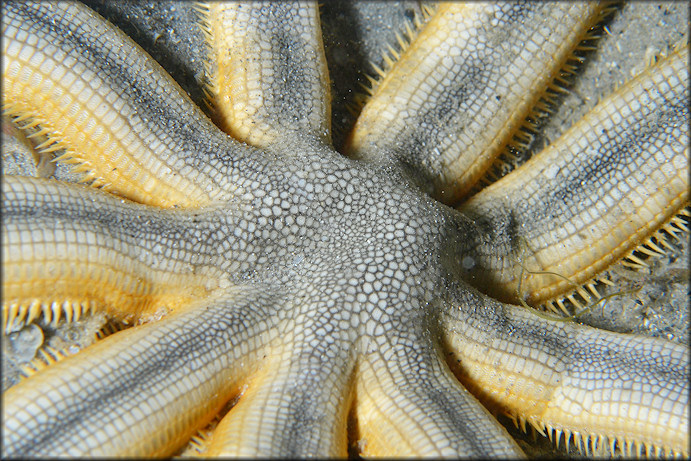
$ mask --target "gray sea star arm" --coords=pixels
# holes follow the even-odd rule
[[[210,83],[209,91],[219,126],[236,138],[256,146],[265,146],[290,133],[312,136],[326,143],[331,143],[330,122],[330,95],[328,73],[322,42],[317,2],[263,2],[255,1],[244,4],[236,2],[229,3],[215,2],[201,4],[202,27],[206,35],[212,61],[207,65]]]
[[[220,241],[214,230],[224,215],[215,215],[208,211],[162,210],[120,199],[104,192],[77,185],[36,178],[7,176],[2,181],[3,217],[2,236],[3,266],[3,324],[7,332],[33,320],[43,312],[46,319],[56,323],[62,315],[70,321],[88,310],[107,308],[110,313],[131,321],[159,316],[231,284],[230,275],[213,264],[228,242]],[[226,264],[226,270],[240,269],[241,265]]]
[[[689,200],[688,156],[689,152],[688,57],[690,48],[685,44],[654,66],[647,69],[600,103],[557,141],[517,170],[479,193],[458,208],[472,224],[460,254],[472,263],[466,264],[468,280],[496,298],[516,303],[519,296],[534,304],[550,299],[572,288],[572,284],[585,282],[636,247],[683,208]],[[531,274],[527,271],[548,271],[559,274]],[[517,293],[522,273],[521,294]]]
[[[372,160],[388,154],[413,171],[423,189],[444,203],[455,204],[472,188],[515,135],[526,117],[556,77],[578,43],[585,38],[589,29],[601,16],[601,6],[594,2],[526,2],[471,3],[450,2],[441,5],[393,67],[376,86],[372,99],[363,107],[346,147],[354,157]]]
[[[500,303],[481,296],[471,289],[458,288],[440,315],[449,361],[463,383],[471,389],[487,404],[534,426],[540,431],[573,434],[585,442],[591,437],[593,446],[609,439],[610,444],[641,444],[671,453],[688,454],[689,402],[689,352],[686,346],[661,339],[614,333],[537,314],[526,308]]]
[[[65,359],[13,387],[3,395],[3,456],[137,456],[170,455],[186,443],[193,434],[211,420],[224,404],[240,391],[240,386],[259,366],[268,349],[269,343],[277,337],[275,307],[281,295],[269,286],[246,286],[235,288],[222,296],[199,302],[162,320],[118,333],[86,349],[79,354]]]
[[[256,156],[250,160],[244,155],[249,151],[221,133],[166,72],[127,36],[80,3],[54,2],[3,2],[2,43],[3,105],[8,114],[40,124],[55,144],[52,148],[67,148],[64,158],[80,163],[80,170],[87,173],[84,179],[139,202],[163,206],[197,206],[231,197],[236,188],[241,161],[244,174],[254,169],[252,165],[259,161]]]

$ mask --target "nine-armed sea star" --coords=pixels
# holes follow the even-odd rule
[[[451,167],[435,165],[434,151],[409,124],[389,141],[381,130],[387,115],[362,116],[349,143],[357,162],[338,156],[330,147],[328,88],[315,8],[285,13],[275,5],[248,21],[242,14],[218,20],[207,11],[207,32],[215,37],[214,24],[223,22],[230,37],[218,39],[230,48],[230,84],[213,83],[210,89],[232,88],[229,106],[219,95],[217,122],[252,148],[225,136],[149,61],[85,8],[76,17],[28,5],[4,10],[3,78],[9,89],[5,108],[14,116],[29,114],[89,169],[95,184],[146,205],[141,205],[84,187],[26,178],[6,178],[3,190],[5,271],[3,308],[7,327],[43,313],[103,308],[118,318],[159,320],[121,332],[21,383],[4,396],[4,446],[6,453],[173,453],[239,393],[241,397],[216,430],[206,453],[345,454],[348,415],[351,436],[364,454],[512,454],[518,447],[451,374],[447,359],[466,385],[538,427],[579,432],[584,438],[605,436],[688,453],[688,350],[668,342],[606,333],[569,323],[546,320],[526,310],[498,303],[467,286],[465,280],[499,298],[515,302],[515,269],[528,262],[540,240],[531,240],[530,221],[553,221],[566,230],[577,221],[553,201],[526,200],[523,211],[507,200],[510,221],[501,215],[500,200],[475,199],[458,213],[418,192],[418,187],[444,199],[447,185],[435,175],[448,175]],[[586,201],[582,191],[560,188],[559,175],[599,181],[593,203],[607,202],[599,193],[632,167],[612,156],[636,138],[641,159],[664,156],[642,166],[654,178],[676,175],[664,163],[686,169],[688,108],[676,101],[688,86],[687,47],[682,47],[649,77],[662,102],[646,101],[643,109],[661,106],[634,128],[598,115],[597,121],[611,133],[589,141],[604,159],[593,173],[581,152],[567,165],[545,169],[541,176],[567,207]],[[601,390],[611,413],[625,417],[625,405],[641,409],[624,427],[606,421],[614,416],[582,420],[567,400],[588,406]],[[526,283],[521,294],[538,303],[560,291],[546,282]],[[508,10],[473,13],[526,27],[528,12]],[[366,110],[376,106],[395,107],[384,79]],[[684,188],[662,199],[661,208],[683,206],[688,196]],[[454,99],[434,108],[442,117],[456,103]],[[427,36],[445,26],[438,13]],[[86,105],[83,118],[65,107]],[[647,138],[665,141],[661,147],[645,146]],[[662,73],[672,89],[654,80]],[[403,81],[414,79],[414,69],[404,72]],[[95,143],[85,150],[83,134]],[[81,78],[93,91],[76,87]],[[420,61],[403,58],[398,67]],[[518,171],[497,185],[518,179]],[[245,25],[234,37],[232,25]],[[542,390],[551,403],[540,403]],[[257,39],[253,45],[234,39]]]

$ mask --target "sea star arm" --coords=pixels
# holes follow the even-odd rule
[[[477,194],[458,208],[473,224],[461,256],[472,259],[469,281],[503,301],[517,302],[519,279],[524,275],[520,296],[532,303],[543,302],[573,288],[573,283],[584,283],[637,246],[678,213],[689,201],[688,159],[689,153],[688,60],[689,48],[685,45],[620,88],[598,105],[559,139],[516,171]],[[531,271],[549,271],[560,275],[527,274],[522,266]]]
[[[590,438],[593,445],[609,438],[610,445],[644,445],[648,452],[663,450],[667,453],[689,455],[689,352],[686,346],[661,339],[609,332],[555,318],[549,319],[523,307],[504,304],[484,297],[469,289],[457,289],[452,299],[441,314],[449,363],[454,367],[463,383],[473,389],[486,404],[534,426],[540,431],[556,432],[557,438],[563,432],[585,442]]]
[[[270,343],[277,337],[275,308],[281,294],[270,286],[238,286],[218,297],[201,301],[160,321],[133,328],[116,334],[41,371],[7,391],[3,396],[3,455],[8,457],[83,456],[169,456],[182,447],[196,431],[208,423],[227,401],[242,391],[243,384],[260,366],[264,357],[271,357]]]
[[[228,199],[236,192],[239,173],[238,165],[247,149],[223,135],[164,70],[127,36],[81,3],[3,2],[2,44],[3,105],[5,112],[20,119],[29,118],[31,125],[40,124],[52,143],[50,149],[67,149],[63,158],[80,164],[78,170],[86,173],[84,179],[135,201],[166,207],[205,205],[217,199]]]
[[[308,315],[299,315],[294,319],[283,322],[280,327],[280,345],[273,348],[258,373],[251,378],[240,400],[221,421],[201,455],[217,457],[287,457],[302,458],[316,456],[344,457],[347,453],[347,414],[351,406],[355,355],[346,331],[326,336],[328,331],[334,333],[340,329],[337,322],[327,323],[323,317]],[[290,306],[298,312],[302,306]]]
[[[236,138],[256,146],[266,146],[289,133],[312,136],[330,144],[330,95],[328,73],[322,42],[317,2],[265,2],[233,3],[211,2],[199,5],[203,20],[202,27],[205,32],[213,64],[208,64],[211,102],[216,111],[219,126]]]
[[[601,7],[593,2],[538,2],[522,4],[512,2],[491,4],[471,2],[467,4],[455,2],[441,5],[392,69],[377,85],[374,94],[360,114],[346,147],[354,157],[368,159],[389,155],[411,168],[421,180],[420,186],[436,198],[453,205],[477,182],[518,131],[525,118],[555,79],[578,43],[585,38],[590,28],[601,16]]]
[[[181,210],[161,210],[120,199],[104,192],[77,185],[35,178],[7,176],[2,181],[3,217],[3,327],[8,331],[31,321],[43,312],[46,320],[56,323],[60,318],[77,319],[83,311],[107,307],[110,313],[130,321],[164,314],[232,283],[226,272],[209,263],[218,258],[219,248],[228,247],[228,242],[222,242],[214,235],[210,221],[222,218],[211,213]]]
[[[409,456],[424,457],[522,457],[523,453],[506,431],[473,396],[458,381],[452,374],[432,341],[423,341],[408,335],[395,336],[396,344],[375,336],[369,340],[377,343],[377,351],[363,356],[359,363],[355,407],[360,450],[363,455],[403,457]],[[424,328],[419,328],[418,333],[424,336],[431,334]]]

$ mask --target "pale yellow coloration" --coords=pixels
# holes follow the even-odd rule
[[[120,456],[133,456],[145,452],[152,456],[168,454],[180,448],[219,411],[229,397],[238,393],[241,385],[262,361],[257,358],[268,353],[265,343],[250,336],[241,323],[243,317],[258,319],[252,303],[254,289],[238,288],[225,291],[222,296],[192,303],[185,309],[171,314],[161,321],[122,331],[91,346],[76,355],[65,358],[34,375],[19,387],[14,387],[3,393],[3,405],[21,409],[3,420],[4,430],[11,430],[20,425],[40,424],[34,416],[46,408],[67,417],[71,414],[82,420],[79,438],[73,438],[65,432],[50,443],[60,444],[53,449],[68,453],[88,452],[92,456],[106,456],[116,453]],[[127,399],[114,397],[97,402],[89,402],[89,389],[116,385],[127,377],[138,380],[136,386],[141,387],[140,396]],[[77,384],[82,390],[82,403],[73,405],[65,396]],[[84,407],[96,407],[101,416],[82,414]],[[174,346],[162,340],[174,332],[179,340]],[[209,331],[198,330],[205,319],[213,319]],[[276,334],[267,333],[266,340],[271,340]],[[115,426],[106,423],[116,420]],[[169,417],[178,413],[185,416]]]
[[[8,22],[2,44],[3,111],[18,120],[29,119],[32,124],[40,124],[49,141],[42,147],[43,151],[65,150],[61,160],[78,165],[75,170],[84,174],[84,180],[133,200],[163,207],[203,205],[211,201],[212,182],[199,175],[192,181],[180,157],[185,155],[161,126],[149,122],[146,114],[139,113],[133,100],[136,96],[129,93],[122,77],[112,78],[108,59],[96,62],[78,51],[75,44],[40,30],[29,32],[17,29],[17,25]],[[141,59],[140,47],[128,40],[128,47],[118,48],[113,52],[129,56],[133,74],[125,78],[152,79],[151,75],[160,75],[161,81],[147,80],[157,93],[185,94],[155,61]],[[106,29],[92,18],[99,16],[91,11],[72,7],[68,12],[77,24],[81,23],[86,30],[79,33],[92,33],[102,41],[121,41],[128,38],[117,29]],[[189,117],[206,118],[199,109],[189,101]]]
[[[22,367],[22,373],[24,377],[30,376],[41,370],[50,366],[67,357],[72,354],[52,348],[48,346],[44,346],[39,351],[34,359],[26,365]]]
[[[83,5],[3,4],[3,11],[19,24],[4,34],[36,41],[27,31],[36,25],[42,35],[55,28],[58,39],[77,35],[101,54],[127,49],[142,63],[116,56],[112,82],[90,75],[85,83],[118,89],[134,70],[152,74],[132,82],[122,96],[146,116],[140,124],[164,137],[145,136],[149,151],[126,154],[157,164],[182,165],[160,180],[198,203],[164,202],[183,209],[171,210],[129,202],[103,191],[31,178],[4,179],[3,209],[13,220],[2,232],[11,261],[3,261],[3,270],[15,272],[11,283],[34,285],[34,274],[45,270],[33,292],[52,302],[48,284],[68,279],[67,295],[139,312],[150,307],[173,309],[170,314],[111,336],[30,376],[3,395],[3,446],[15,456],[173,456],[229,406],[201,454],[284,457],[348,455],[348,421],[353,422],[363,455],[464,456],[521,456],[520,447],[482,403],[540,427],[664,447],[675,453],[688,454],[688,350],[663,340],[621,335],[553,319],[480,295],[462,275],[462,257],[475,255],[475,243],[494,231],[508,241],[514,228],[480,227],[480,220],[434,202],[406,181],[404,166],[373,165],[340,157],[329,145],[329,94],[316,5],[290,3],[234,4],[221,12],[214,3],[199,7],[221,77],[210,84],[215,99],[212,103],[230,134],[259,148],[242,145],[214,127],[180,94],[161,94],[165,73]],[[443,36],[465,30],[447,23],[457,5],[444,6],[419,40],[449,56],[457,51],[444,46]],[[151,205],[160,188],[139,177],[149,175],[140,161],[126,177],[142,189],[139,200]],[[409,97],[427,99],[437,111],[448,112],[444,97],[423,87],[436,79],[425,73]],[[607,100],[598,116],[605,125],[635,106]],[[563,11],[552,15],[547,35],[574,28]],[[511,73],[521,88],[547,86],[552,72],[544,81]],[[684,80],[676,66],[670,75],[662,64],[649,79]],[[86,124],[118,123],[119,118],[91,111]],[[369,153],[396,151],[397,131]],[[403,59],[386,78],[397,75],[397,67],[426,62],[426,55]],[[30,307],[6,315],[23,321],[38,314]],[[528,219],[559,207],[528,206]],[[583,36],[596,13],[587,13],[577,35]],[[588,219],[575,211],[563,216],[568,222]],[[68,57],[77,53],[67,42],[57,47]],[[666,168],[648,168],[657,184]],[[388,137],[386,116],[374,132]],[[554,174],[542,189],[560,190]],[[420,151],[417,159],[426,166],[430,151]],[[113,41],[99,43],[101,27]],[[627,86],[615,96],[624,99],[633,91]],[[122,194],[130,187],[125,181],[114,189]],[[489,269],[503,256],[491,253]],[[243,195],[233,196],[231,184],[243,189]],[[511,72],[495,68],[489,72],[502,76]],[[456,155],[443,168],[449,175]],[[164,143],[189,127],[176,142]],[[526,246],[533,250],[535,241],[525,236]],[[417,79],[414,68],[402,78]],[[135,92],[148,98],[126,99]],[[549,8],[572,8],[567,2]]]
[[[33,164],[27,164],[28,169],[27,174],[37,177],[50,177],[56,172],[56,164],[51,161],[53,157],[52,153],[48,153],[37,150],[36,147],[50,141],[46,136],[45,130],[41,129],[36,122],[14,123],[8,116],[2,115],[2,135],[4,139],[12,139],[26,152],[30,152],[33,159]],[[6,162],[3,157],[3,174],[18,174],[20,170],[13,171],[12,162]]]
[[[45,219],[45,229],[31,228],[26,221],[15,221],[4,224],[2,248],[3,256],[3,296],[2,313],[3,329],[7,333],[33,321],[42,313],[47,322],[57,323],[63,317],[68,321],[77,320],[86,311],[105,308],[108,313],[132,322],[162,315],[194,300],[203,298],[219,287],[219,281],[224,279],[222,271],[209,267],[193,267],[170,257],[172,243],[154,244],[139,242],[134,245],[126,236],[111,234],[87,221],[66,221]],[[26,179],[22,181],[10,176],[3,180],[2,191],[4,196],[30,203],[38,197],[48,195],[56,202],[68,192],[55,183]],[[110,197],[103,194],[95,198],[93,192],[78,186],[70,185],[69,195],[87,202],[99,202],[103,210],[108,209]],[[159,262],[155,268],[149,264],[150,259]],[[182,244],[177,251],[184,252]],[[10,245],[9,241],[21,243]],[[49,200],[44,206],[52,205]]]
[[[490,287],[497,298],[510,302],[518,302],[519,296],[532,304],[542,303],[572,289],[574,284],[582,284],[638,247],[640,243],[680,212],[689,201],[688,155],[688,128],[681,115],[689,86],[688,64],[689,46],[681,46],[667,58],[648,68],[604,100],[549,147],[514,172],[477,194],[458,209],[469,216],[511,215],[516,222],[518,241],[513,242],[513,252],[487,264],[488,274],[478,274],[480,288]],[[543,183],[560,177],[565,189],[588,184],[592,191],[582,190],[575,197],[568,191],[558,196],[544,190]],[[576,157],[587,151],[591,153],[585,162],[591,162],[591,178],[576,177],[571,173]],[[623,159],[634,138],[644,139],[644,147],[629,156],[632,160],[627,164]],[[615,181],[598,180],[598,169],[619,168]],[[528,210],[550,210],[538,224],[524,217]],[[663,107],[665,116],[658,119],[647,120],[647,111],[653,107]],[[597,159],[597,154],[606,149],[614,151],[608,166]],[[602,148],[605,136],[615,141]],[[669,94],[662,95],[658,88],[670,88]],[[498,255],[487,255],[488,262]],[[551,274],[530,273],[545,271]]]
[[[550,87],[578,43],[587,37],[588,31],[601,16],[601,8],[596,2],[541,2],[512,9],[514,4],[456,3],[441,5],[391,71],[384,76],[359,117],[346,147],[354,158],[373,159],[385,153],[398,157],[415,168],[429,171],[433,196],[445,203],[456,204],[484,174],[520,129],[531,110]],[[550,24],[549,18],[559,18],[551,27],[535,28],[533,24]]]
[[[551,342],[526,341],[520,332],[507,338],[489,337],[468,326],[476,321],[471,318],[462,324],[452,321],[448,345],[457,364],[452,363],[465,386],[469,387],[484,403],[520,421],[524,428],[526,422],[542,432],[574,434],[592,440],[608,440],[612,445],[616,440],[621,447],[633,443],[664,450],[668,454],[689,454],[689,448],[686,391],[667,386],[662,375],[645,376],[649,381],[643,384],[643,378],[652,358],[662,354],[681,358],[685,355],[684,345],[620,334],[593,346],[588,357],[575,351],[560,356]],[[513,319],[523,319],[528,329],[547,332],[563,329],[563,342],[581,345],[592,339],[593,333],[580,325],[570,323],[557,326],[546,321],[528,319],[528,314],[524,308],[506,305],[506,316]],[[638,355],[628,359],[634,364],[630,372],[636,374],[629,386],[617,386],[616,382],[622,375],[607,365],[607,356],[616,350],[635,346]]]
[[[424,393],[418,393],[409,384],[406,374],[417,372],[407,368],[404,361],[389,368],[377,353],[360,361],[356,391],[355,412],[357,419],[357,433],[362,456],[412,457],[444,457],[471,456],[475,445],[481,445],[494,448],[494,456],[506,456],[521,457],[522,453],[517,445],[503,446],[496,434],[506,434],[505,430],[475,398],[468,390],[461,386],[437,354],[433,355],[433,361],[425,363],[426,368],[417,371],[425,383],[426,389]],[[434,406],[428,406],[430,401],[446,399],[447,411],[459,409],[469,432],[463,434],[465,443],[460,446],[448,442],[445,435],[454,430],[454,423],[445,412],[434,412]]]
[[[240,399],[231,410],[218,424],[213,431],[212,435],[202,444],[199,455],[206,457],[235,456],[241,456],[256,455],[262,447],[256,439],[261,437],[260,424],[269,422],[256,417],[261,413],[255,413],[255,405],[265,403],[267,395],[258,395],[265,386],[276,374],[275,370],[280,366],[280,361],[273,358],[264,363],[263,368],[245,382],[241,390]],[[252,439],[253,443],[246,443]],[[243,453],[242,448],[248,451]]]
[[[285,445],[287,441],[276,437],[286,423],[279,418],[267,417],[261,409],[268,408],[277,409],[278,414],[289,413],[294,403],[275,391],[282,387],[282,383],[299,382],[300,377],[295,374],[297,367],[296,351],[300,349],[294,335],[288,334],[282,337],[283,344],[288,344],[288,347],[274,348],[268,353],[260,371],[246,380],[240,400],[219,423],[207,445],[199,455],[206,457],[245,457],[268,456],[278,447]],[[328,378],[332,383],[321,388],[307,390],[307,394],[315,396],[321,403],[317,414],[305,414],[306,422],[312,420],[319,425],[318,433],[310,436],[319,439],[306,441],[316,448],[304,456],[327,456],[338,457],[347,452],[347,412],[352,404],[350,374],[342,375],[334,374]],[[299,427],[290,434],[293,443],[308,434],[301,434]],[[295,395],[301,397],[305,390],[295,388]],[[291,453],[283,452],[287,457]]]
[[[326,141],[330,138],[330,95],[327,64],[324,56],[317,2],[264,2],[234,3],[211,2],[199,4],[202,20],[202,29],[205,33],[213,64],[207,64],[210,102],[216,112],[217,124],[235,138],[258,147],[266,146],[287,132],[295,131],[298,126],[301,133],[313,135]],[[287,20],[281,19],[280,10],[288,10]],[[287,52],[292,55],[290,62],[283,59]],[[265,26],[271,20],[270,29]]]

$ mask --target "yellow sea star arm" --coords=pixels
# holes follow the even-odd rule
[[[2,47],[3,108],[8,114],[40,125],[53,143],[49,149],[66,148],[65,158],[80,165],[78,170],[86,173],[84,178],[111,191],[139,202],[166,207],[203,205],[215,200],[229,197],[235,186],[228,179],[233,159],[239,156],[238,147],[219,134],[211,122],[166,73],[127,36],[80,3],[4,2],[3,6]],[[225,167],[226,174],[219,173]]]
[[[445,342],[450,354],[448,359],[463,383],[474,391],[487,404],[543,431],[572,434],[578,439],[591,439],[591,444],[608,440],[611,445],[635,444],[684,455],[689,454],[689,352],[686,346],[659,339],[609,332],[570,322],[546,319],[525,308],[502,304],[469,291],[459,291],[460,295],[447,308],[442,317],[446,334]]]
[[[380,338],[374,337],[368,341],[377,343],[377,351],[365,355],[360,362],[356,391],[355,412],[359,448],[364,456],[408,457],[503,457],[520,458],[524,455],[502,426],[489,416],[489,412],[454,378],[436,348],[424,347],[422,343],[408,344],[409,337],[396,347]]]
[[[217,113],[219,126],[236,138],[256,146],[265,146],[288,133],[308,134],[327,143],[331,143],[330,124],[330,95],[327,66],[323,50],[317,2],[265,2],[233,3],[211,2],[200,6],[213,65],[209,64],[211,101]]]
[[[294,322],[290,321],[281,326],[281,346],[273,349],[259,372],[247,383],[247,387],[238,403],[220,422],[202,455],[210,457],[297,457],[326,456],[345,457],[347,453],[347,414],[352,402],[352,380],[355,357],[349,341],[336,340],[320,344],[315,343],[329,326],[323,325],[313,329],[315,321],[303,316]],[[315,344],[316,348],[301,346],[302,344]]]
[[[131,321],[162,314],[208,295],[215,290],[231,284],[228,275],[209,263],[224,245],[212,237],[207,227],[212,214],[170,210],[165,211],[119,199],[111,195],[82,186],[35,178],[7,176],[2,181],[3,215],[2,242],[3,261],[2,298],[3,329],[8,332],[30,322],[43,311],[46,321],[56,323],[61,317],[77,320],[84,310],[106,309],[112,314]],[[205,241],[204,250],[197,244],[197,239]],[[166,237],[152,240],[154,234]],[[197,228],[190,232],[190,225]]]
[[[422,176],[422,187],[444,203],[454,204],[478,181],[521,126],[525,117],[548,88],[578,43],[585,38],[589,29],[600,16],[601,7],[593,2],[475,3],[442,4],[391,71],[384,77],[360,115],[350,137],[347,148],[356,158],[375,158],[387,152]]]
[[[276,338],[274,303],[280,296],[269,287],[237,287],[223,296],[199,302],[184,311],[174,313],[160,321],[120,332],[34,375],[3,393],[3,455],[10,457],[18,455],[38,457],[54,456],[169,456],[182,447],[196,431],[205,425],[225,403],[240,392],[243,382],[259,367],[264,356],[271,356],[269,343]]]
[[[547,300],[573,288],[573,282],[583,283],[628,253],[687,205],[689,194],[688,162],[689,150],[688,63],[689,46],[682,46],[667,58],[646,70],[604,100],[548,148],[514,172],[479,193],[458,209],[477,225],[476,239],[469,243],[465,257],[473,258],[472,276],[474,285],[505,301],[517,302],[518,283],[522,271],[524,276],[520,295],[529,302],[536,303]],[[569,279],[552,275],[528,274],[521,265],[529,271],[551,271]]]

